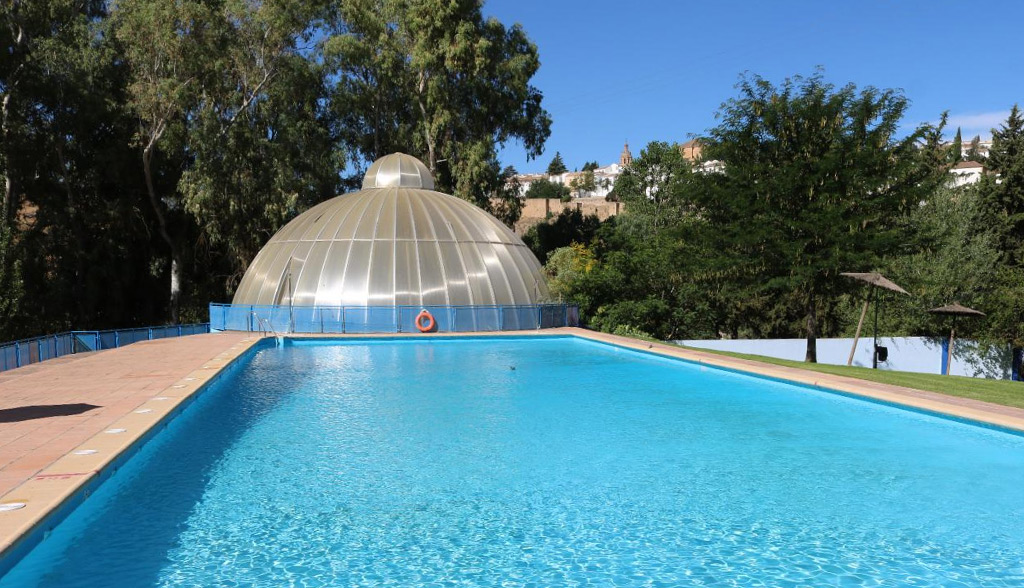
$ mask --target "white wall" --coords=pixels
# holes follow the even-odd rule
[[[879,363],[879,369],[937,374],[941,374],[943,340],[939,338],[909,337],[892,338],[879,338],[879,345],[888,348],[888,361]],[[1008,347],[984,346],[969,340],[956,340],[951,373],[955,375],[1001,379],[1010,379],[1011,355]],[[752,354],[801,361],[805,358],[806,339],[762,339],[758,340],[680,340],[674,342],[690,347]],[[817,339],[817,359],[820,364],[846,365],[853,342],[852,338]],[[864,367],[871,367],[872,337],[861,337],[852,365]]]

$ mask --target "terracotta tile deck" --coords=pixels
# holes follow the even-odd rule
[[[0,377],[0,496],[4,495],[141,405],[233,345],[250,337],[243,333],[218,333],[141,342],[113,350],[72,356],[51,360],[5,372]]]

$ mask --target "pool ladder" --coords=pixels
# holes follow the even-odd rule
[[[281,339],[281,335],[276,332],[273,327],[269,319],[270,318],[264,318],[259,316],[256,311],[252,311],[251,314],[252,318],[255,319],[255,324],[258,328],[258,331],[264,336],[272,333],[276,339]]]

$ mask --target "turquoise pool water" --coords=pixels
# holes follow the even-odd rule
[[[260,350],[239,373],[217,384],[96,492],[0,582],[0,587],[213,586],[1022,586],[1024,578],[1024,437],[833,394],[678,362],[573,338],[512,338],[492,340],[390,341],[290,346]]]

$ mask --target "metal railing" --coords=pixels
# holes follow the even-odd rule
[[[210,332],[210,323],[190,324],[93,331],[71,331],[31,338],[0,344],[0,372],[58,357],[84,352],[105,350],[119,347],[140,341],[183,336]]]
[[[560,304],[464,306],[327,306],[241,305],[210,303],[210,327],[212,331],[226,330],[256,332],[266,332],[269,325],[274,325],[271,331],[291,333],[390,333],[417,332],[416,317],[425,309],[435,318],[434,332],[516,331],[579,325],[579,309],[576,305]]]

